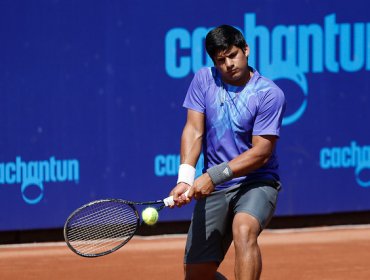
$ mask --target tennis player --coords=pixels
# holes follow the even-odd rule
[[[248,57],[250,50],[242,34],[236,29],[227,25],[222,25],[210,31],[206,37],[206,50],[214,63],[214,67],[200,69],[195,75],[190,85],[183,105],[187,110],[187,119],[181,139],[181,162],[177,184],[171,192],[178,207],[188,203],[193,197],[197,200],[188,234],[184,260],[185,268],[185,279],[216,279],[217,270],[233,240],[235,248],[235,279],[259,279],[262,269],[262,261],[257,239],[270,220],[274,212],[280,186],[278,171],[278,163],[275,151],[286,103],[284,95],[280,88],[248,65]],[[195,180],[195,166],[202,150],[204,154],[204,173]],[[191,186],[187,197],[183,194]]]

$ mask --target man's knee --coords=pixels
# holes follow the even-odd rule
[[[257,219],[250,215],[246,213],[238,213],[234,218],[232,231],[233,229],[233,235],[234,243],[236,243],[253,244],[257,242],[257,239],[260,232],[260,225]]]

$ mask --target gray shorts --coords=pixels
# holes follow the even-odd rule
[[[212,193],[211,195],[196,202],[188,234],[185,252],[184,263],[188,264],[192,264],[208,262],[214,262],[221,263],[232,241],[232,221],[236,213],[241,212],[248,213],[257,219],[261,225],[261,230],[265,228],[272,217],[275,211],[280,183],[275,181],[261,181],[238,184],[226,189]]]

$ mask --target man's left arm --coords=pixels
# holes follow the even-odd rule
[[[253,136],[252,141],[252,148],[230,161],[228,164],[233,174],[233,178],[244,176],[253,171],[263,166],[269,159],[272,154],[276,144],[278,137],[274,135],[265,135],[259,136]]]
[[[273,135],[265,135],[261,136],[253,136],[252,141],[252,148],[246,151],[235,158],[228,163],[228,167],[230,168],[234,178],[240,177],[244,176],[253,171],[263,166],[269,159],[274,149],[278,137]],[[213,191],[215,187],[208,172],[206,172],[195,180],[193,186],[190,190],[188,197],[197,199],[209,195]]]

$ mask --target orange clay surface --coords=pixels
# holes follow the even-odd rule
[[[86,258],[80,257],[71,252],[63,242],[13,245],[0,245],[0,279],[35,279],[39,280],[48,279],[56,280],[61,279],[73,280],[78,279],[149,279],[153,280],[182,279],[182,259],[185,240],[185,235],[169,235],[171,236],[141,237],[135,237],[121,249],[107,256],[96,258]],[[265,230],[259,238],[264,264],[261,279],[289,280],[306,279],[334,279],[338,280],[359,279],[370,279],[370,226],[359,226],[347,227],[323,227],[298,230]],[[219,268],[219,272],[228,279],[233,279],[234,249],[231,247],[224,261]]]

